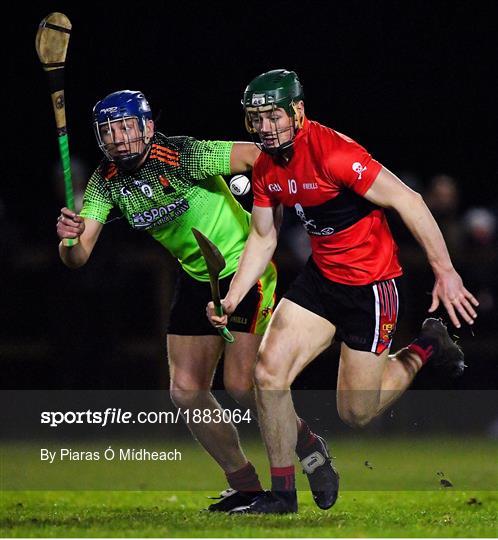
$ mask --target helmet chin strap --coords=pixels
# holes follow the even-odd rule
[[[150,150],[152,141],[149,141],[145,146],[143,151],[140,153],[137,152],[128,154],[129,155],[114,158],[114,161],[117,167],[123,171],[130,172],[136,169],[140,164],[140,163]]]
[[[292,156],[292,148],[294,144],[294,140],[292,139],[274,148],[269,148],[262,144],[258,145],[262,151],[272,156],[282,157],[288,162]]]
[[[124,171],[129,172],[133,171],[138,165],[143,155],[144,154],[134,153],[123,157],[115,158],[114,162],[118,168]]]

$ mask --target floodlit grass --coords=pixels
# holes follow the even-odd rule
[[[223,476],[199,448],[191,445],[192,456],[183,465],[181,474],[194,488],[198,482],[213,473],[213,490],[193,491],[3,491],[0,508],[0,534],[4,537],[496,537],[496,517],[498,508],[497,477],[495,442],[479,439],[449,439],[437,438],[412,441],[396,439],[369,439],[337,442],[331,446],[341,473],[343,489],[336,505],[328,511],[321,511],[314,504],[306,487],[304,475],[298,475],[300,514],[284,516],[231,516],[201,512],[211,501],[206,497],[224,488]],[[260,445],[256,443],[246,445],[247,452],[260,471],[266,486],[268,481],[266,459]],[[442,488],[439,473],[451,481],[454,487]],[[158,465],[141,462],[135,466],[145,474],[148,468]],[[74,475],[84,474],[81,463],[75,463]],[[2,447],[3,454],[13,451],[13,445]],[[402,478],[403,491],[395,490]],[[470,490],[463,486],[476,486]]]
[[[1,513],[1,536],[17,537],[376,537],[495,537],[498,499],[494,492],[446,492],[343,492],[333,510],[321,511],[315,507],[308,493],[300,493],[300,511],[298,515],[278,516],[231,516],[199,512],[209,501],[204,494],[184,492],[176,494],[164,492],[21,492],[4,494]]]

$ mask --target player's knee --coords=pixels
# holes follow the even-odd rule
[[[249,381],[246,385],[244,382],[228,381],[224,380],[224,385],[225,389],[230,396],[237,402],[244,405],[253,401],[254,389],[253,380]]]
[[[211,391],[207,388],[193,383],[187,385],[172,381],[170,387],[170,396],[172,401],[176,407],[183,408],[195,407],[198,403],[202,401],[204,396]]]
[[[196,401],[196,392],[183,390],[179,388],[175,387],[170,389],[170,396],[173,403],[177,408],[188,408],[194,406]]]
[[[281,390],[290,388],[292,382],[289,378],[289,374],[280,368],[277,363],[267,360],[264,354],[263,354],[258,357],[258,362],[256,365],[254,379],[256,387],[261,390]]]
[[[338,407],[338,413],[340,418],[348,425],[353,428],[363,428],[368,425],[375,415],[369,411],[361,408],[357,408],[345,406],[346,407]]]
[[[243,399],[249,394],[252,394],[254,390],[254,369],[241,369],[239,370],[225,370],[223,378],[224,387],[228,394],[237,401],[239,401],[239,397]]]

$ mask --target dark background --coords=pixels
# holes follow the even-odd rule
[[[496,2],[391,2],[350,1],[346,2],[249,2],[229,7],[221,3],[176,2],[119,4],[113,3],[66,5],[60,1],[20,7],[4,22],[4,63],[8,64],[3,102],[5,151],[0,202],[2,266],[2,302],[0,350],[3,388],[166,388],[168,383],[165,332],[175,266],[167,253],[146,234],[133,232],[119,219],[106,226],[88,265],[76,271],[67,270],[58,259],[55,221],[63,201],[62,182],[57,173],[58,150],[53,116],[46,80],[33,46],[40,19],[53,11],[66,12],[73,25],[65,73],[67,114],[75,182],[86,180],[100,158],[91,126],[91,109],[98,99],[120,88],[139,89],[145,93],[159,118],[158,129],[170,135],[190,135],[203,139],[247,140],[240,101],[244,87],[254,76],[269,69],[283,67],[297,71],[305,89],[307,115],[350,136],[363,145],[387,167],[424,192],[436,174],[451,175],[460,194],[455,223],[472,207],[485,207],[496,216]],[[489,245],[477,246],[462,236],[450,250],[456,265],[472,292],[490,291],[491,297],[472,336],[467,328],[459,332],[469,366],[464,378],[451,382],[428,367],[417,377],[414,388],[495,388],[497,346],[494,317],[496,286],[496,234]],[[393,218],[393,227],[401,246],[410,305],[394,344],[401,347],[414,337],[430,303],[432,276],[423,255]],[[334,346],[303,373],[296,383],[297,388],[335,388],[338,346]],[[286,288],[301,265],[284,240],[276,257],[281,268],[279,294]],[[240,201],[249,210],[252,202],[249,194]]]

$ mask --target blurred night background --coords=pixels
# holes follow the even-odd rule
[[[451,381],[435,372],[429,365],[416,378],[413,389],[496,390],[498,276],[496,82],[496,3],[492,1],[379,2],[353,0],[346,2],[251,2],[229,7],[222,3],[183,2],[118,4],[45,2],[21,7],[4,28],[7,94],[3,97],[7,146],[0,196],[0,247],[3,262],[0,355],[3,389],[168,389],[165,329],[177,266],[165,250],[145,233],[133,232],[121,218],[106,225],[88,264],[79,270],[68,270],[58,258],[55,223],[64,201],[54,120],[46,79],[35,52],[34,41],[38,23],[51,11],[63,11],[73,23],[65,74],[67,115],[76,197],[101,158],[92,130],[91,111],[96,101],[112,91],[125,88],[143,90],[158,118],[157,129],[169,135],[190,135],[200,139],[247,140],[240,101],[245,85],[257,74],[276,67],[296,70],[304,87],[307,116],[354,138],[410,186],[423,194],[443,231],[456,268],[481,305],[473,334],[464,327],[458,333],[469,366],[462,379]],[[406,345],[417,333],[429,307],[433,276],[422,251],[395,215],[389,217],[399,247],[406,278],[407,311],[394,341],[394,349]],[[292,216],[286,216],[276,259],[279,269],[279,296],[289,286],[308,256],[307,240]],[[335,344],[304,371],[295,384],[296,389],[335,389],[339,348]],[[238,199],[250,211],[252,193]],[[221,389],[221,376],[214,383]]]

